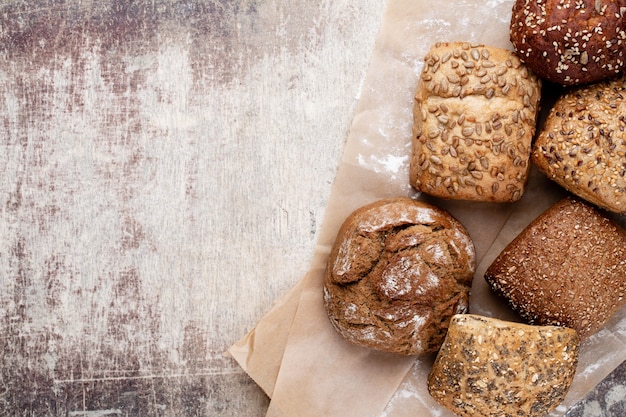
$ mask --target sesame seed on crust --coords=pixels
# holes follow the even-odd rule
[[[493,291],[504,298],[521,317],[530,324],[566,326],[575,329],[583,339],[598,331],[626,303],[626,231],[608,217],[606,213],[579,199],[572,197],[567,197],[552,206],[527,226],[498,256],[485,272],[485,279]]]
[[[599,81],[620,74],[623,70],[626,57],[626,25],[623,18],[626,13],[626,0],[516,0],[513,8],[510,26],[510,39],[521,60],[540,77],[552,82],[564,85],[576,85]]]

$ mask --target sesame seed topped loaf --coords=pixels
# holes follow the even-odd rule
[[[617,311],[626,301],[626,232],[595,207],[574,197],[566,197],[548,209],[523,230],[499,255],[485,272],[485,279],[493,291],[503,297],[518,314],[530,324],[566,326],[575,329],[581,337],[585,338],[598,331]]]
[[[531,143],[535,130],[540,97],[540,81],[512,52],[504,49],[455,42],[434,44],[424,59],[424,65],[415,94],[412,151],[410,166],[410,184],[418,190],[440,198],[498,202],[512,202],[520,199],[524,192],[529,170]]]
[[[467,312],[469,293],[476,265],[474,246],[465,228],[447,212],[429,204],[406,197],[378,200],[356,210],[345,220],[339,231],[329,256],[324,281],[324,304],[332,325],[347,340],[358,345],[379,350],[410,355],[420,355],[436,351],[443,342],[450,318],[455,314]]]
[[[623,18],[626,13],[626,0],[516,0],[513,7],[510,29],[510,39],[522,60],[539,76],[555,83],[566,85],[574,85],[599,81],[616,75],[623,69],[626,50],[626,25]]]
[[[573,329],[555,326],[534,326],[467,314],[454,316],[450,324],[448,334],[437,356],[428,380],[428,391],[434,399],[460,416],[475,417],[500,417],[505,416],[528,417],[543,417],[556,408],[564,399],[570,387],[577,367],[580,338]]]
[[[550,178],[574,194],[604,209],[618,213],[626,213],[626,78],[623,77],[576,88],[562,96],[551,110],[540,132],[533,148],[532,161]]]

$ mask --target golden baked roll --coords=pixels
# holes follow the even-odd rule
[[[575,329],[583,339],[598,331],[617,311],[626,301],[626,231],[593,206],[574,197],[567,197],[552,206],[532,222],[511,242],[504,249],[485,272],[485,279],[493,291],[504,298],[517,313],[530,324],[544,325],[548,324],[565,326]]]
[[[402,354],[419,355],[436,351],[442,343],[450,319],[454,314],[467,312],[469,292],[476,266],[474,246],[465,228],[447,212],[429,204],[408,198],[382,199],[357,209],[345,220],[338,233],[328,259],[324,280],[324,304],[332,325],[346,340],[365,347]]]
[[[622,77],[570,90],[557,100],[541,129],[533,149],[532,160],[539,169],[558,184],[580,197],[604,209],[619,213],[626,213],[626,78]]]
[[[497,417],[506,416],[529,417],[544,417],[562,402],[572,382],[577,367],[580,339],[576,332],[569,328],[553,326],[533,326],[469,314],[453,316],[447,336],[438,354],[428,379],[428,391],[434,399],[460,416],[473,417]]]
[[[595,82],[617,75],[623,70],[626,51],[626,25],[623,20],[626,9],[626,0],[516,0],[513,7],[510,28],[510,39],[521,59],[539,76],[552,82],[564,85],[574,85]]]
[[[436,43],[424,58],[424,66],[417,87],[414,104],[414,119],[410,176],[411,185],[422,192],[442,198],[499,202],[519,201],[524,192],[530,165],[531,142],[535,131],[540,95],[540,82],[511,51],[466,43]]]

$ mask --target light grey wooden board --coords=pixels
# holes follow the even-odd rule
[[[70,1],[63,5],[41,0],[26,2],[11,0],[0,5],[0,332],[0,415],[74,416],[155,415],[263,416],[269,400],[225,352],[306,272],[384,6],[382,1],[283,2],[278,0],[192,1]]]

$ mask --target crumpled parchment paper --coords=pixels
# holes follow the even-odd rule
[[[271,399],[267,416],[280,417],[452,416],[450,412],[436,403],[427,392],[426,379],[435,356],[416,358],[378,352],[348,344],[334,331],[323,308],[322,283],[326,259],[341,223],[356,208],[381,198],[399,196],[410,196],[428,201],[447,210],[467,227],[476,247],[478,264],[470,299],[470,312],[515,321],[519,320],[502,302],[491,294],[483,278],[484,271],[506,245],[529,223],[542,212],[565,195],[564,191],[533,168],[525,195],[519,202],[511,204],[483,203],[435,199],[415,192],[407,183],[411,138],[413,96],[422,66],[422,59],[432,44],[438,41],[466,41],[512,49],[507,35],[513,0],[388,0],[385,12],[336,178],[309,272],[270,310],[248,334],[228,350]],[[622,309],[604,329],[583,343],[581,350],[577,375],[565,401],[551,415],[562,415],[626,358],[626,309]]]

